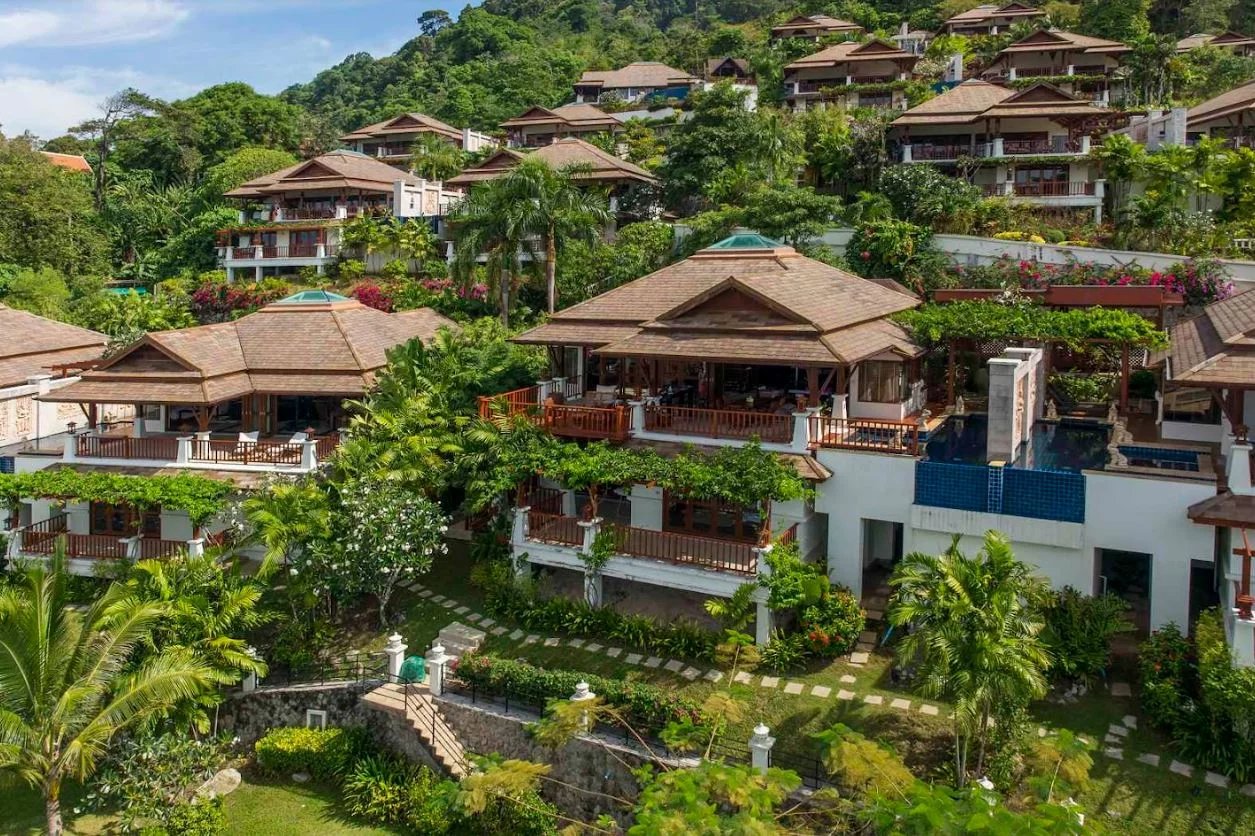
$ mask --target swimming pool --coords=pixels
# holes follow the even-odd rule
[[[1039,422],[1034,425],[1028,441],[1022,445],[1010,467],[1023,469],[1076,472],[1087,469],[1101,469],[1106,463],[1109,425],[1092,421],[1066,420],[1058,422]],[[982,414],[965,416],[953,416],[931,433],[925,447],[925,461],[973,464],[985,464],[988,417]]]
[[[1126,458],[1130,467],[1148,468],[1186,472],[1200,472],[1199,451],[1169,448],[1147,447],[1133,445],[1121,445],[1119,449]]]

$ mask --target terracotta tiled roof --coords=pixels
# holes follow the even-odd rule
[[[1107,53],[1116,54],[1129,51],[1129,47],[1120,42],[1059,30],[1046,30],[1042,29],[1028,35],[1004,49],[999,55],[1048,51],[1070,51],[1088,54],[1100,54]]]
[[[0,388],[24,384],[29,376],[45,373],[54,365],[84,362],[99,359],[107,342],[107,337],[99,333],[16,309],[0,304],[0,334],[10,335],[8,339],[0,339]]]
[[[1167,363],[1168,378],[1171,382],[1192,385],[1229,386],[1255,389],[1255,291],[1247,291],[1225,300],[1207,305],[1201,314],[1177,324],[1169,331],[1170,347],[1151,356],[1151,364]]]
[[[1042,83],[1017,91],[987,81],[970,79],[906,112],[893,121],[892,125],[898,127],[927,124],[966,124],[984,118],[1083,116],[1097,116],[1107,112],[1105,108],[1085,99],[1074,97],[1051,85]]]
[[[50,399],[59,401],[209,404],[251,393],[361,395],[370,386],[375,371],[386,364],[386,350],[414,338],[429,340],[440,327],[456,327],[453,322],[427,309],[388,314],[331,294],[325,300],[293,298],[274,303],[236,321],[173,331],[151,333],[95,370],[84,373],[82,380],[57,391]]]
[[[1226,32],[1219,35],[1200,33],[1187,36],[1177,40],[1177,52],[1186,52],[1205,45],[1220,47],[1232,47],[1255,46],[1255,38],[1232,32]]]
[[[59,167],[72,171],[89,173],[93,170],[85,157],[81,155],[68,154],[55,152],[40,151],[51,163]]]
[[[391,192],[396,181],[401,180],[415,186],[419,181],[414,176],[363,154],[346,150],[337,150],[260,177],[253,179],[226,193],[226,197],[259,197],[291,191],[334,188],[357,188],[380,192]]]
[[[858,24],[821,14],[814,15],[799,15],[784,23],[771,28],[771,33],[778,36],[799,30],[819,28],[827,32],[841,32],[860,33],[865,30]]]
[[[1255,496],[1227,492],[1214,496],[1189,506],[1187,516],[1193,521],[1199,524],[1240,528],[1255,528]]]
[[[806,364],[833,365],[848,363],[885,350],[917,353],[901,329],[885,320],[890,314],[917,306],[919,300],[804,256],[788,247],[769,242],[759,245],[747,235],[748,247],[713,246],[677,263],[555,314],[548,323],[519,336],[521,342],[601,344],[597,351],[608,354],[769,361],[784,358]]]
[[[897,46],[880,40],[873,40],[863,43],[849,41],[833,45],[792,62],[785,67],[786,71],[808,68],[829,67],[843,64],[887,60],[897,61],[912,66],[919,60],[919,56],[904,51]]]
[[[410,112],[356,130],[339,138],[344,142],[403,134],[422,133],[426,132],[435,133],[460,142],[462,138],[462,131],[428,115],[415,112]]]
[[[500,123],[502,128],[521,127],[535,125],[561,125],[572,129],[609,130],[619,127],[620,123],[614,116],[589,103],[574,103],[552,108],[534,106],[518,116]]]
[[[1242,111],[1250,109],[1255,103],[1255,80],[1223,93],[1191,108],[1187,113],[1187,128],[1192,123],[1201,123],[1221,118]]]
[[[585,71],[575,86],[598,86],[604,89],[640,88],[662,88],[694,83],[699,80],[685,72],[658,62],[634,62],[616,70],[600,71]]]
[[[947,25],[959,23],[970,24],[1003,17],[1030,18],[1045,15],[1041,9],[1024,4],[1013,3],[1001,6],[994,4],[986,4],[961,12],[946,20],[943,25]]]
[[[647,171],[576,137],[563,137],[526,154],[510,149],[504,149],[483,162],[466,170],[447,181],[446,185],[457,187],[496,178],[508,171],[526,157],[532,157],[543,160],[556,169],[574,166],[588,167],[589,171],[582,171],[575,175],[576,179],[598,182],[614,182],[628,180],[646,183],[656,183],[655,178]]]

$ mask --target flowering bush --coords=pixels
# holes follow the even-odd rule
[[[358,284],[352,288],[349,295],[365,306],[386,312],[393,312],[394,304],[391,294],[374,282],[367,281]]]
[[[421,307],[429,307],[444,315],[461,320],[466,320],[491,315],[494,310],[487,285],[478,282],[468,285],[461,285],[448,278],[430,277],[422,279],[398,282],[387,288],[397,309],[411,309]]]
[[[192,293],[189,306],[192,314],[203,324],[233,320],[288,295],[292,290],[287,283],[277,279],[270,279],[255,283],[228,283],[224,281],[205,282]]]
[[[830,658],[846,654],[854,648],[865,625],[865,619],[856,597],[849,590],[842,587],[830,588],[820,601],[803,609],[800,618],[800,630],[806,637],[809,649],[818,656]]]
[[[1220,264],[1214,260],[1190,259],[1165,270],[1152,270],[1134,265],[1124,266],[1109,266],[1088,262],[1075,262],[1059,265],[1003,257],[992,264],[970,268],[955,268],[962,286],[970,287],[1040,289],[1053,285],[1118,286],[1163,286],[1170,292],[1181,294],[1188,305],[1201,305],[1227,298],[1233,291],[1233,287]]]

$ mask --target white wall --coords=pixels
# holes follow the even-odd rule
[[[862,367],[859,363],[850,375],[848,390],[848,414],[850,418],[860,418],[890,420],[902,420],[909,413],[908,402],[885,403],[879,402],[864,402],[859,400],[859,383]],[[883,354],[867,359],[876,360],[884,360],[902,363],[902,359],[899,355]]]

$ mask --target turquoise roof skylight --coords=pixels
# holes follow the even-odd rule
[[[333,292],[317,289],[306,289],[298,292],[273,304],[297,304],[330,303],[349,301],[349,298]]]
[[[781,243],[757,233],[737,233],[711,245],[708,249],[724,250],[729,249],[775,249],[781,247]]]

